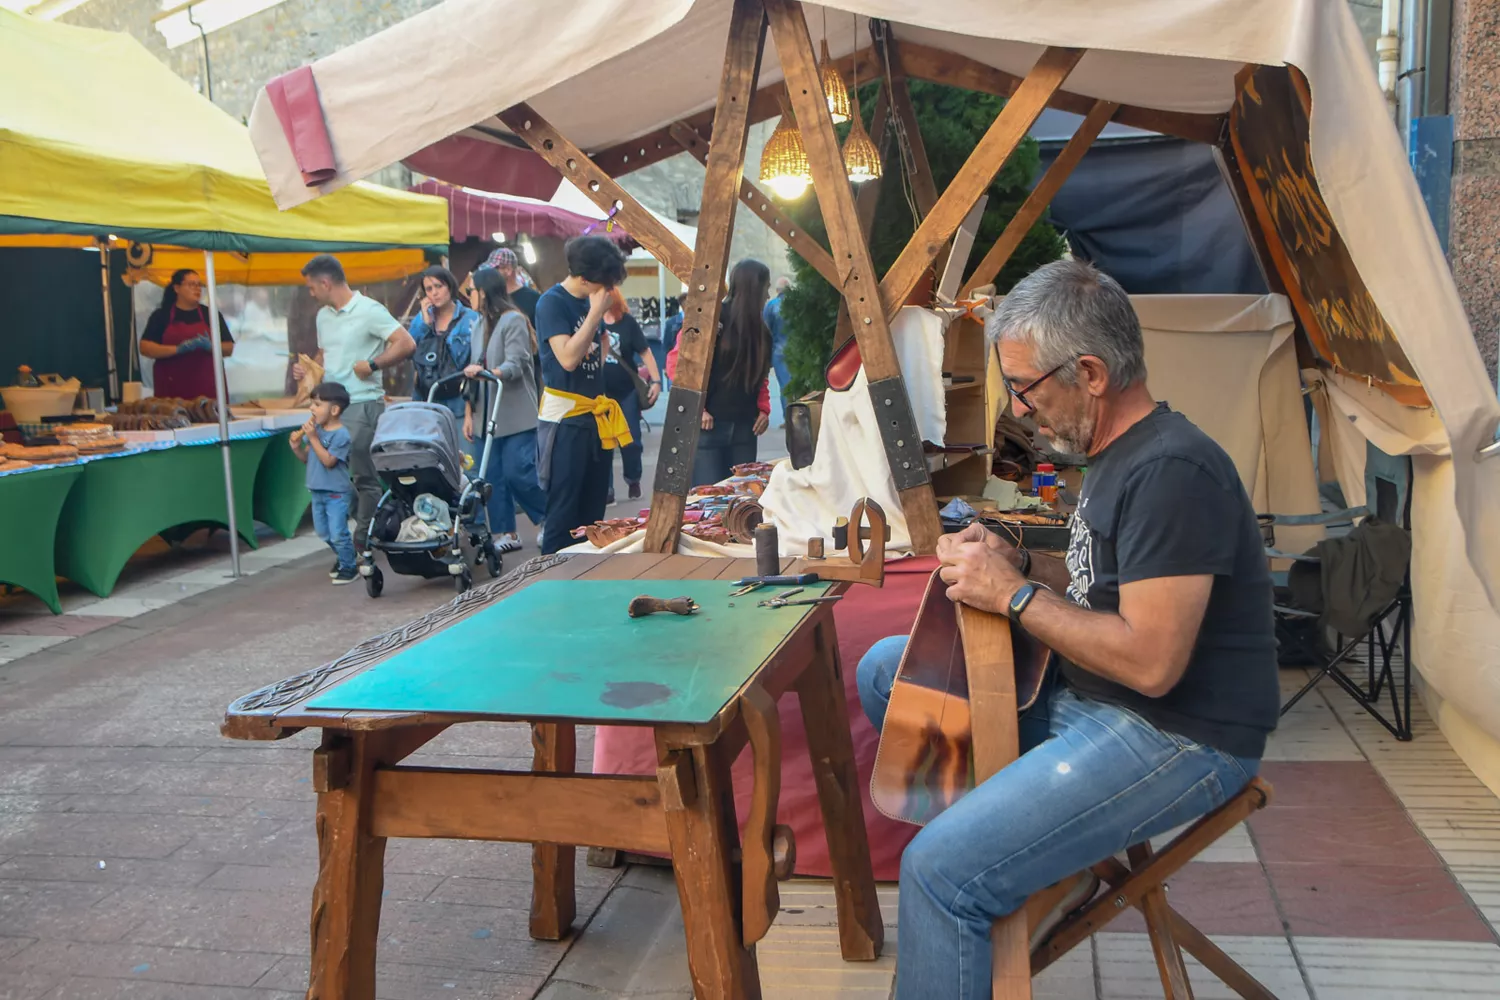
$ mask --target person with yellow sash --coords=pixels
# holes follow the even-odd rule
[[[572,544],[571,531],[604,518],[613,468],[613,449],[630,444],[633,439],[619,403],[606,394],[604,370],[606,352],[600,341],[612,289],[626,279],[625,256],[607,237],[586,235],[571,239],[564,248],[570,276],[540,296],[536,306],[536,330],[544,384],[538,418],[537,475],[548,497],[541,552],[548,555]]]

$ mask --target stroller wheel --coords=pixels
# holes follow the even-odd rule
[[[383,574],[379,568],[375,568],[373,573],[365,578],[365,582],[368,596],[372,598],[376,598],[380,597],[383,591]]]
[[[469,590],[473,584],[472,574],[466,567],[462,574],[454,577],[454,582],[457,593],[462,594]]]
[[[502,567],[502,559],[499,553],[494,549],[493,542],[486,543],[486,550],[484,559],[488,573],[491,578],[497,578],[501,575]]]

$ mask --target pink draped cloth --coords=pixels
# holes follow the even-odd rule
[[[328,131],[311,66],[304,66],[273,79],[266,86],[266,91],[306,186],[312,187],[328,182],[336,176],[337,171]]]
[[[888,819],[874,809],[868,791],[879,736],[862,713],[856,686],[856,664],[874,642],[889,635],[909,633],[927,581],[936,565],[935,558],[888,560],[883,589],[854,585],[833,608],[859,781],[859,788],[876,880],[894,881],[898,878],[901,853],[920,828]],[[798,701],[794,693],[780,699],[782,746],[782,781],[777,820],[792,827],[797,847],[797,874],[831,876],[827,847]],[[655,774],[656,762],[652,733],[649,728],[600,726],[595,734],[594,773],[645,775]],[[752,759],[748,747],[734,764],[733,773],[737,811],[742,825],[748,813],[752,782]]]

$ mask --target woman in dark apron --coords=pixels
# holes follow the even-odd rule
[[[197,272],[187,269],[174,272],[159,307],[150,317],[141,338],[140,353],[153,361],[153,393],[156,397],[194,399],[200,396],[215,397],[216,391],[208,310],[202,303],[203,285]],[[223,357],[233,354],[234,343],[222,315],[218,316]]]

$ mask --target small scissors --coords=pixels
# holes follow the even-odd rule
[[[841,600],[841,596],[826,596],[791,599],[795,595],[803,592],[804,588],[799,587],[772,598],[759,602],[757,607],[781,608],[786,606],[805,605],[811,605],[835,602]]]

